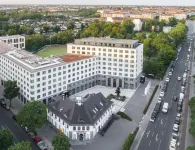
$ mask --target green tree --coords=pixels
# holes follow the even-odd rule
[[[4,92],[4,97],[10,101],[10,109],[11,107],[11,103],[13,98],[17,97],[19,93],[19,86],[18,88],[17,83],[18,82],[9,80],[7,81],[6,81],[4,85],[5,85]]]
[[[11,35],[16,35],[17,33],[18,32],[14,29],[9,29],[8,32],[9,37]]]
[[[43,27],[43,31],[44,29],[45,33],[49,33],[48,32],[50,28],[48,25],[49,24],[44,24]]]
[[[0,130],[0,150],[7,150],[13,143],[13,136],[11,132],[7,129],[2,129],[4,130]]]
[[[146,38],[146,33],[144,32],[140,32],[136,33],[135,37],[132,39],[139,40],[142,44]]]
[[[71,145],[70,144],[68,139],[65,135],[60,134],[56,135],[54,138],[53,136],[52,145],[54,148],[54,150],[69,150]]]
[[[148,38],[146,39],[145,39],[143,43],[144,43],[144,47],[143,52],[145,57],[149,57],[149,59],[152,55],[152,49],[153,49],[151,45],[152,41],[152,38]]]
[[[31,145],[30,147],[30,142],[21,142],[19,143],[15,144],[17,145],[12,146],[9,148],[7,149],[10,150],[32,150]]]
[[[31,131],[35,131],[36,128],[39,128],[46,122],[47,118],[47,113],[45,104],[44,104],[40,101],[32,101],[34,102],[26,103],[24,106],[19,112],[17,115],[17,120],[19,124],[23,126],[28,128]]]
[[[69,30],[73,30],[75,27],[75,26],[74,22],[69,22],[67,25],[67,29]]]
[[[171,26],[173,27],[177,25],[178,21],[176,18],[172,17],[173,18],[169,18],[169,24],[168,22],[169,26]]]

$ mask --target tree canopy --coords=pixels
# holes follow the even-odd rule
[[[57,134],[59,135],[54,136],[52,141],[52,145],[54,148],[54,150],[69,150],[71,145],[70,144],[68,139],[65,135],[61,134]]]
[[[30,147],[30,142],[21,142],[19,143],[18,143],[15,145],[8,148],[8,150],[32,150],[31,145]]]
[[[36,128],[39,128],[46,122],[47,118],[47,113],[45,104],[41,103],[43,102],[37,101],[33,101],[35,102],[30,102],[25,104],[23,108],[21,109],[17,115],[17,122],[24,127],[26,127],[31,131],[35,131]]]
[[[185,150],[195,150],[195,146],[191,146],[187,147],[187,149]]]
[[[0,150],[7,150],[13,143],[13,136],[11,132],[7,129],[2,129],[4,130],[0,130]]]
[[[12,99],[18,96],[19,92],[19,87],[17,87],[17,83],[18,82],[9,80],[5,82],[4,87],[5,85],[4,92],[4,97],[10,101],[10,106],[11,108],[11,103]]]
[[[191,113],[191,115],[190,118],[191,116],[190,129],[189,130],[193,137],[194,136],[195,138],[195,97],[192,97],[189,102],[190,109]]]

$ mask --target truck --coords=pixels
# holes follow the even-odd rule
[[[163,105],[162,111],[163,113],[167,113],[169,108],[169,105],[166,101]]]

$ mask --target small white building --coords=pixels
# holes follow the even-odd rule
[[[166,33],[170,32],[174,27],[169,26],[165,26],[164,28],[163,26],[163,32]]]
[[[187,14],[185,13],[179,13],[181,14],[176,14],[172,15],[177,19],[179,20],[186,19],[187,18]]]
[[[135,26],[134,29],[134,31],[141,31],[142,27],[142,23],[141,19],[134,19],[133,22]]]
[[[97,134],[104,126],[110,119],[112,117],[114,106],[112,102],[105,99],[106,98],[100,93],[95,94],[89,94],[84,97],[85,98],[78,97],[71,99],[62,95],[55,97],[56,102],[50,104],[49,103],[47,113],[49,123],[50,122],[71,140],[76,140],[81,141],[93,139]]]
[[[25,37],[20,35],[15,35],[11,36],[4,36],[0,37],[0,41],[4,41],[3,42],[19,49],[25,49]]]

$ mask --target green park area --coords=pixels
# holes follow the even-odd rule
[[[54,46],[47,46],[38,52],[37,53],[38,56],[44,57],[48,57],[52,55],[53,56],[65,54],[67,52],[67,48],[66,47]]]

